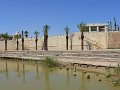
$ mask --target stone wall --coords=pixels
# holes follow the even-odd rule
[[[108,33],[106,32],[85,32],[84,35],[85,39],[84,37],[84,49],[87,50],[91,49],[92,50],[99,49],[103,49],[108,48]],[[66,39],[65,35],[60,35],[62,36],[50,36],[48,39],[48,49],[51,50],[66,50]],[[72,40],[72,50],[81,50],[81,40],[80,33],[78,32],[76,33],[74,33]],[[25,49],[30,50],[35,50],[35,38],[29,38],[25,39]],[[8,50],[16,50],[16,40],[10,40],[12,41],[8,41]],[[39,38],[38,41],[38,50],[42,50],[43,44],[43,38]],[[0,50],[4,50],[4,41],[0,41]],[[21,39],[19,39],[19,50],[21,50]],[[71,50],[70,45],[71,47],[71,40],[69,37],[69,50]]]
[[[109,32],[108,35],[108,48],[113,49],[120,49],[120,32]]]

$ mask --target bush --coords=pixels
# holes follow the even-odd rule
[[[115,73],[118,75],[120,75],[120,65],[117,65],[119,66],[115,68]]]
[[[59,64],[56,60],[55,58],[47,57],[45,57],[44,64],[49,67],[57,67]]]
[[[119,66],[115,68],[115,73],[114,80],[112,81],[114,81],[116,85],[120,85],[120,65],[117,65]]]

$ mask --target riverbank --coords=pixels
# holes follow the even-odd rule
[[[0,58],[10,59],[27,60],[31,60],[29,61],[33,60],[39,62],[40,62],[46,57],[51,57],[56,58],[57,61],[63,64],[68,65],[73,65],[77,64],[79,66],[83,66],[87,65],[85,66],[104,67],[117,67],[120,63],[120,50],[112,51],[114,50],[107,51],[109,50],[103,50],[101,51],[1,51],[0,54]]]
[[[39,63],[44,62],[45,57],[51,57],[58,61],[62,66],[66,66],[66,70],[68,68],[73,68],[74,70],[75,66],[77,70],[80,70],[88,72],[93,72],[98,74],[102,74],[106,75],[110,73],[111,74],[113,73],[114,75],[114,69],[116,66],[117,68],[119,64],[120,66],[120,50],[112,51],[114,50],[103,50],[101,51],[8,51],[4,52],[6,51],[1,51],[0,54],[0,58],[4,60],[11,61],[29,62],[33,62],[38,64]]]

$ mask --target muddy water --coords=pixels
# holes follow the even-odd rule
[[[78,76],[73,76],[74,71],[75,70],[71,69],[68,71],[65,69],[59,70],[61,69],[56,68],[52,69],[41,66],[40,65],[20,63],[16,62],[10,62],[0,61],[0,90],[120,90],[120,87],[118,86],[115,87],[113,86],[112,85],[105,76],[102,75],[96,76],[96,74],[92,73],[88,73],[84,74],[83,72],[77,71],[76,74]],[[89,74],[91,75],[91,79],[86,79],[87,74]],[[101,78],[102,81],[98,81],[98,78]]]

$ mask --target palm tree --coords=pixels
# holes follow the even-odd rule
[[[66,50],[68,50],[68,39],[69,27],[67,25],[64,30],[65,30],[66,36]]]
[[[35,38],[36,47],[36,51],[37,49],[37,44],[39,32],[37,31],[34,32],[36,39]]]
[[[43,26],[44,30],[43,28],[44,38],[44,50],[48,50],[48,33],[49,27],[50,26],[47,25]]]
[[[18,31],[14,36],[15,40],[16,38],[16,42],[17,46],[16,44],[16,50],[19,50],[19,40],[18,40],[21,36]]]
[[[3,37],[5,38],[5,51],[7,51],[7,42],[8,34],[7,31],[4,35],[3,33]]]
[[[26,39],[28,36],[29,32],[27,31],[24,32]]]
[[[24,50],[24,34],[22,30],[22,50]]]
[[[85,23],[82,22],[78,25],[77,26],[78,28],[81,33],[81,50],[85,49],[84,48],[84,32],[83,34],[85,27]]]

